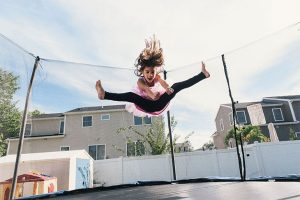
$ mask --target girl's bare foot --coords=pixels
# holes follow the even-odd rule
[[[101,81],[99,80],[97,81],[95,86],[98,94],[98,98],[101,100],[105,99],[104,98],[105,92],[101,84]]]
[[[204,62],[202,62],[202,73],[206,76],[204,77],[209,78],[210,76],[210,74],[206,69]]]

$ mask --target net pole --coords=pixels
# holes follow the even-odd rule
[[[229,95],[231,100],[232,106],[233,117],[234,129],[234,134],[236,147],[238,162],[240,175],[241,181],[244,181],[243,168],[240,154],[239,149],[238,140],[236,130],[236,113],[235,102],[232,95],[229,81],[227,69],[226,63],[225,61],[225,57],[223,53],[222,55],[222,59],[224,70],[225,75],[227,83],[227,84],[229,91]],[[241,148],[243,149],[243,143],[242,145],[241,143]],[[245,163],[244,158],[243,156],[243,163]],[[244,168],[244,174],[246,173]],[[242,149],[242,151],[243,153],[244,151]]]
[[[175,162],[174,155],[173,140],[172,136],[171,123],[170,115],[170,111],[167,111],[167,115],[168,127],[170,142],[170,146],[171,156],[172,164],[173,180],[177,181],[176,174]],[[164,70],[164,78],[166,81],[167,77],[167,71]]]
[[[31,91],[34,78],[37,67],[40,60],[41,59],[37,56],[35,60],[31,77],[28,88],[27,87],[27,92],[25,104],[23,114],[22,122],[20,131],[20,135],[19,140],[17,152],[15,164],[13,177],[12,182],[12,186],[10,196],[10,200],[14,199],[14,195],[16,188],[17,180],[18,168],[21,155],[21,154],[23,143],[25,132],[26,127],[25,125],[27,121],[27,116],[29,99]]]
[[[244,151],[243,142],[242,136],[244,133],[243,129],[240,135],[240,139],[239,137],[241,145],[242,158],[243,164],[243,180],[247,179],[246,178],[246,168],[245,155]]]

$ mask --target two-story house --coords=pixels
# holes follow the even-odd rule
[[[290,135],[290,130],[294,131],[296,137],[300,138],[300,95],[292,95],[290,96],[282,96],[266,97],[262,99],[262,101],[257,102],[235,103],[236,111],[236,119],[238,125],[254,125],[259,126],[263,134],[268,137],[272,136],[272,131],[270,127],[274,128],[279,141],[284,141],[289,140]],[[216,131],[212,136],[215,145],[217,149],[221,149],[226,148],[224,141],[224,139],[230,129],[231,130],[233,127],[233,121],[232,108],[231,104],[222,104],[220,106],[215,119]]]
[[[153,120],[161,120],[161,117],[143,117],[143,118],[134,116],[125,110],[125,105],[114,105],[110,106],[86,107],[78,108],[62,113],[40,114],[42,115],[34,116],[27,120],[25,135],[23,146],[22,153],[28,153],[47,152],[85,149],[95,160],[120,157],[121,156],[134,156],[145,152],[143,143],[139,142],[139,137],[136,135],[130,135],[131,140],[128,142],[129,133],[117,134],[118,128],[125,128],[129,126],[135,126],[135,128],[141,132],[146,131],[151,125]],[[18,143],[18,138],[8,138],[8,154],[16,154]]]

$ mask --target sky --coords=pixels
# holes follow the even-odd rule
[[[79,107],[118,104],[110,101],[98,101],[95,94],[94,84],[97,79],[101,79],[106,90],[125,92],[135,86],[136,78],[133,74],[134,61],[144,46],[144,40],[155,34],[161,42],[165,58],[165,68],[168,72],[168,80],[170,84],[190,77],[200,70],[200,62],[204,60],[211,74],[210,78],[177,95],[172,102],[171,113],[178,122],[175,133],[183,137],[194,131],[194,134],[189,138],[195,150],[210,140],[216,129],[214,120],[220,104],[230,103],[221,57],[224,53],[227,62],[233,95],[239,102],[252,101],[260,101],[262,97],[299,94],[300,88],[299,76],[300,26],[295,24],[300,22],[300,0],[264,0],[246,0],[242,1],[232,0],[189,0],[185,1],[173,0],[113,0],[75,0],[71,1],[63,0],[37,0],[17,1],[0,0],[0,33],[29,52],[48,60],[41,62],[42,68],[38,71],[32,97],[31,107],[46,113],[63,112]],[[24,52],[2,45],[0,60],[1,65],[10,65],[17,73],[26,75],[22,83],[28,82],[34,59],[30,56],[17,57]],[[14,59],[9,60],[8,55],[19,55]],[[94,65],[72,64],[67,62],[84,63]],[[104,68],[98,66],[109,66],[118,68]],[[22,97],[23,91],[18,98],[22,101]],[[61,62],[53,60],[68,61]]]

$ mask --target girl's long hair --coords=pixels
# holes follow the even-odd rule
[[[163,65],[164,63],[163,53],[163,49],[160,46],[160,41],[156,39],[155,35],[153,35],[153,37],[149,40],[145,40],[146,47],[141,52],[136,60],[135,65],[136,68],[134,72],[137,76],[142,76],[142,73],[145,67],[159,67]]]

